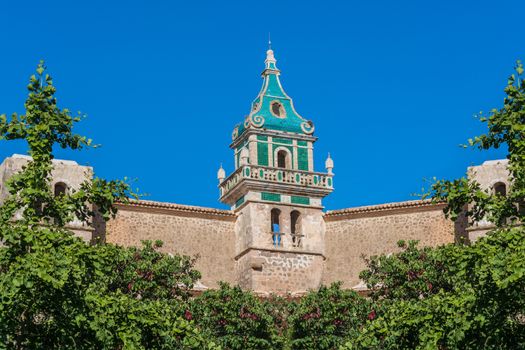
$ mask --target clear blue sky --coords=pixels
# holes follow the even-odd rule
[[[250,103],[259,91],[268,35],[270,31],[284,87],[303,116],[314,121],[319,139],[315,147],[316,169],[322,171],[328,150],[335,161],[335,192],[324,201],[328,209],[415,199],[411,195],[420,191],[426,177],[453,178],[464,174],[467,166],[505,155],[502,151],[487,153],[464,150],[457,146],[485,129],[472,115],[501,105],[504,85],[516,59],[524,57],[524,1],[208,1],[107,1],[2,1],[0,8],[0,113],[23,112],[27,81],[39,59],[45,59],[59,92],[60,106],[85,112],[89,117],[79,125],[78,131],[91,137],[103,147],[85,152],[57,152],[57,157],[72,159],[94,166],[97,176],[109,178],[133,177],[141,191],[149,194],[148,199],[206,206],[219,207],[216,172],[221,161],[229,174],[233,167],[233,156],[229,146],[232,128],[249,112]],[[24,143],[0,142],[0,158],[27,151]]]

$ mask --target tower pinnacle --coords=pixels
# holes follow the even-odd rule
[[[274,52],[271,48],[266,51],[266,57],[265,64],[266,68],[265,71],[269,69],[273,71],[275,74],[275,71],[279,71],[278,70],[276,66],[276,60],[274,56]]]

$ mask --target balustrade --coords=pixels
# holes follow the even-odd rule
[[[221,194],[222,196],[226,193],[244,178],[245,179],[260,180],[270,182],[288,184],[309,187],[314,187],[330,189],[333,188],[332,175],[321,173],[310,172],[261,166],[246,165],[239,168],[220,184]]]
[[[302,240],[304,236],[303,234],[290,234],[291,240],[290,242],[284,239],[285,233],[281,232],[272,232],[271,235],[271,244],[276,248],[288,248],[292,247],[297,248],[301,248],[302,246]]]

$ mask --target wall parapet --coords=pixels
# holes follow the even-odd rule
[[[447,206],[445,202],[434,203],[430,198],[425,200],[418,200],[398,202],[388,203],[376,205],[364,206],[340,209],[327,211],[324,216],[326,221],[333,221],[354,216],[365,216],[369,215],[372,216],[382,214],[385,212],[400,212],[415,211],[419,210],[423,211],[430,210],[443,209]]]
[[[129,200],[129,203],[124,203],[120,202],[116,204],[117,208],[122,210],[153,211],[170,212],[180,214],[180,213],[201,216],[209,216],[225,220],[232,221],[236,220],[236,215],[233,211],[213,208],[195,206],[164,202],[141,200]]]

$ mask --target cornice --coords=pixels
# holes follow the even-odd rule
[[[242,178],[236,185],[228,190],[224,195],[219,198],[221,202],[233,205],[236,199],[237,199],[241,196],[246,195],[249,191],[262,192],[268,191],[270,192],[294,196],[306,196],[310,197],[323,198],[330,194],[333,190],[333,188],[318,187],[312,186],[307,186],[299,184],[287,183],[280,183],[272,181],[258,179]]]
[[[146,211],[162,211],[192,214],[199,214],[233,220],[237,217],[234,212],[230,210],[225,210],[213,208],[184,205],[172,203],[142,200],[131,200],[127,203],[117,203],[116,206],[120,209],[128,209]]]
[[[358,207],[327,211],[324,216],[327,221],[336,220],[354,216],[379,214],[385,212],[395,212],[422,211],[440,209],[445,208],[446,204],[445,202],[434,203],[430,198],[425,200],[417,200],[400,202],[388,203],[376,205]]]
[[[240,252],[234,257],[234,260],[237,261],[242,257],[249,253],[249,252],[254,250],[257,251],[263,251],[277,253],[290,253],[295,254],[312,255],[319,256],[326,260],[326,256],[322,252],[318,252],[311,250],[299,248],[272,248],[261,246],[248,246]]]
[[[267,129],[263,128],[255,129],[252,128],[246,129],[231,143],[229,147],[233,149],[237,147],[237,146],[251,135],[262,135],[275,137],[280,138],[286,138],[299,140],[304,141],[316,142],[318,138],[316,136],[301,134],[298,133],[281,131]]]

